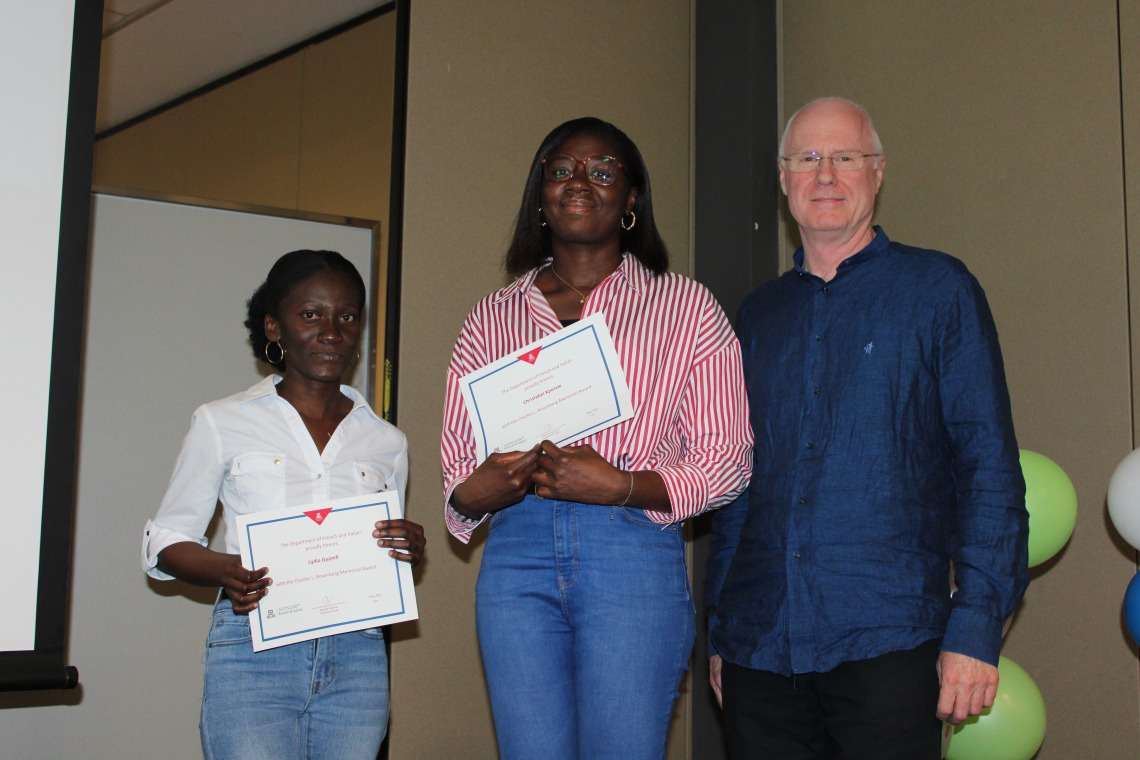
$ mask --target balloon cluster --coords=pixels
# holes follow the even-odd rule
[[[1045,703],[1035,682],[1021,666],[1003,656],[998,662],[999,682],[997,695],[993,706],[953,729],[945,725],[943,735],[943,757],[947,760],[1030,760],[1042,745],[1046,726]],[[1028,564],[1031,568],[1055,556],[1069,540],[1075,527],[1077,511],[1077,496],[1071,480],[1054,461],[1036,452],[1020,450],[1020,461],[1026,485],[1026,506],[1029,516]],[[1137,535],[1140,536],[1140,497],[1136,514]],[[1140,626],[1140,598],[1137,602],[1137,625]],[[1137,460],[1137,476],[1140,483],[1140,459]],[[1137,597],[1140,596],[1140,583],[1135,583]]]
[[[1140,549],[1140,448],[1126,456],[1119,464],[1110,479],[1107,496],[1109,517],[1120,536],[1134,548]],[[1136,574],[1130,582],[1125,593],[1123,605],[1125,622],[1134,641],[1140,645],[1140,573]]]

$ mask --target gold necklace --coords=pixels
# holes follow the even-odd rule
[[[550,270],[554,276],[578,295],[580,299],[580,304],[585,304],[589,296],[588,294],[584,294],[563,278],[560,276],[554,268],[553,264],[551,264]]]

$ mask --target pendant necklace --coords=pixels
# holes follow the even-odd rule
[[[588,298],[588,294],[584,294],[559,275],[551,263],[551,271],[555,277],[578,295],[580,299],[580,304],[585,304]]]

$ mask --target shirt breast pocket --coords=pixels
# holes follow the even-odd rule
[[[273,452],[246,452],[235,457],[231,463],[227,477],[234,493],[239,496],[239,503],[232,505],[239,512],[248,513],[284,507],[286,503],[286,459],[284,454]]]
[[[389,488],[388,483],[391,473],[374,462],[353,461],[353,477],[355,482],[357,494],[365,494],[381,492]]]

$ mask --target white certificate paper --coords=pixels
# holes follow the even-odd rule
[[[492,452],[527,450],[544,439],[559,445],[568,444],[635,417],[628,386],[603,314],[598,312],[461,378],[460,387],[475,434],[478,462],[482,463]]]
[[[255,652],[314,638],[386,625],[419,618],[410,565],[388,556],[388,550],[379,547],[372,535],[375,521],[401,518],[403,512],[397,491],[388,491],[309,505],[237,516],[242,565],[252,569],[267,567],[274,584],[249,617]]]

